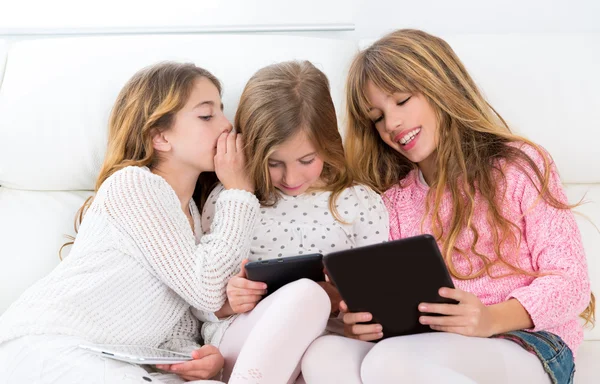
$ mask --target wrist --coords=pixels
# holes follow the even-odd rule
[[[486,308],[489,314],[490,323],[489,328],[489,337],[499,334],[504,333],[503,326],[502,327],[503,322],[501,316],[501,309],[496,305],[491,305]]]
[[[228,300],[226,300],[223,306],[214,314],[220,319],[222,319],[230,316],[234,314],[234,312]]]
[[[490,318],[490,330],[494,336],[495,335],[512,331],[528,329],[534,328],[534,325],[529,314],[517,299],[512,298],[504,302],[488,306]]]

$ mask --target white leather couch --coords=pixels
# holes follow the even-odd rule
[[[225,113],[232,119],[241,90],[252,73],[264,65],[291,59],[307,59],[319,66],[329,77],[338,113],[342,119],[345,70],[361,42],[288,36],[248,35],[173,35],[169,36],[89,37],[31,40],[8,43],[0,40],[0,259],[0,314],[25,289],[59,263],[58,249],[65,240],[64,234],[73,234],[74,214],[91,190],[104,154],[107,120],[112,103],[123,84],[136,71],[144,66],[163,60],[191,61],[212,71],[224,84]],[[517,131],[545,146],[555,158],[570,197],[574,203],[585,194],[589,203],[577,209],[588,217],[579,217],[588,258],[593,289],[600,297],[600,234],[594,224],[600,226],[600,151],[597,143],[600,138],[600,72],[595,69],[600,61],[600,35],[476,35],[446,36],[495,107]],[[576,384],[600,382],[600,327],[586,332],[586,341],[578,353]]]

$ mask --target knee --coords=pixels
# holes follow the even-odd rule
[[[281,288],[285,293],[285,298],[295,310],[304,313],[309,311],[327,319],[329,317],[331,305],[330,300],[326,292],[318,284],[311,280],[304,278],[291,283],[282,288]]]
[[[304,377],[307,382],[323,382],[323,376],[329,377],[331,372],[336,374],[334,376],[339,376],[340,370],[349,369],[348,360],[344,358],[348,351],[347,345],[339,342],[340,336],[330,335],[326,336],[322,336],[313,341],[302,357],[301,368]]]
[[[407,374],[414,367],[415,361],[411,352],[408,348],[404,348],[401,344],[393,342],[391,338],[379,342],[373,347],[365,357],[361,366],[361,377],[364,382],[383,383],[390,382],[389,371],[392,366],[394,372],[404,372]]]
[[[344,343],[340,343],[339,340],[341,336],[333,335],[325,335],[327,336],[322,336],[313,341],[312,343],[306,351],[302,361],[302,366],[311,366],[313,362],[318,364],[319,362],[328,361],[334,356],[341,356],[348,350]]]

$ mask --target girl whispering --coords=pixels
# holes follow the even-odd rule
[[[199,323],[193,313],[216,313],[226,300],[226,285],[241,261],[245,258],[260,207],[251,180],[247,177],[241,136],[232,132],[232,126],[223,113],[220,81],[207,70],[188,63],[164,62],[140,70],[125,84],[114,104],[109,123],[107,152],[96,182],[95,195],[86,201],[78,214],[81,224],[70,254],[48,275],[29,288],[0,318],[0,377],[11,383],[37,382],[42,383],[171,383],[212,378],[222,369],[223,358],[214,346],[199,344]],[[180,377],[150,375],[143,367],[98,356],[77,346],[86,343],[105,344],[128,344],[161,348],[190,353],[194,360],[171,367]],[[225,189],[216,202],[211,234],[203,236],[199,211],[216,180],[217,175]]]

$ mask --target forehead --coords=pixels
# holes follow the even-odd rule
[[[295,160],[301,157],[316,151],[316,148],[303,129],[276,147],[271,157],[278,160]]]
[[[218,90],[216,86],[208,79],[204,77],[200,77],[195,79],[189,98],[187,105],[196,106],[198,103],[206,101],[211,101],[218,106],[220,102],[220,95]]]

